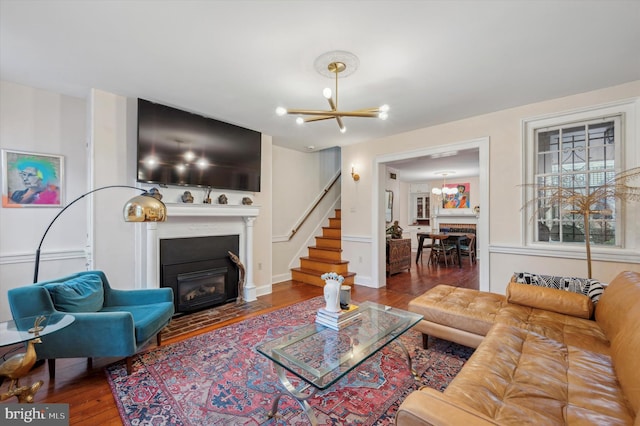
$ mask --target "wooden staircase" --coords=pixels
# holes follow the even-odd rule
[[[336,272],[344,277],[343,285],[353,285],[356,273],[348,272],[348,261],[341,260],[341,209],[335,209],[335,218],[329,218],[329,227],[323,227],[323,231],[322,236],[315,237],[317,245],[308,247],[308,256],[300,258],[300,267],[292,269],[292,280],[323,287],[325,283],[319,276],[327,272]]]

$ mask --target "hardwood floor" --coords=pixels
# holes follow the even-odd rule
[[[56,376],[55,381],[49,381],[46,364],[36,368],[30,376],[23,380],[23,385],[43,379],[44,384],[36,396],[36,402],[57,403],[68,403],[70,407],[70,425],[121,425],[121,421],[104,372],[103,368],[118,359],[98,358],[93,360],[93,365],[89,367],[86,359],[61,359],[57,361]],[[376,289],[355,285],[352,291],[352,299],[356,301],[368,300],[402,309],[406,309],[410,300],[438,284],[444,284],[478,289],[478,264],[471,266],[465,261],[463,268],[453,267],[427,267],[426,257],[422,263],[413,263],[410,272],[399,273],[387,278],[387,287]],[[273,292],[258,299],[270,308],[222,322],[172,339],[166,339],[162,344],[167,344],[185,339],[201,333],[298,302],[322,295],[323,288],[292,281],[287,281],[273,285]],[[14,398],[5,402],[16,402]],[[1,388],[7,387],[8,381]]]

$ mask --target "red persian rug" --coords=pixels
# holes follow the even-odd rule
[[[290,330],[314,321],[316,310],[325,303],[320,296],[300,303],[173,344],[150,350],[134,357],[132,374],[128,376],[123,362],[111,365],[105,370],[124,425],[306,425],[310,422],[296,401],[287,395],[281,398],[276,419],[267,418],[273,399],[283,388],[270,361],[255,350],[257,344],[277,337]],[[421,376],[420,383],[414,380],[409,370],[406,358],[397,344],[392,343],[366,361],[328,390],[318,393],[308,401],[321,425],[392,425],[399,405],[409,393],[423,384],[442,391],[446,387],[472,353],[472,349],[437,339],[427,351],[421,348],[421,334],[410,329],[401,339],[411,354],[414,367]]]

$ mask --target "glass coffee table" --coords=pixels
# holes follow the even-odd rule
[[[275,339],[256,346],[258,352],[270,359],[274,364],[279,378],[287,393],[296,399],[314,426],[317,420],[307,401],[319,390],[326,390],[373,355],[393,341],[397,343],[407,357],[409,369],[417,380],[417,374],[413,368],[409,353],[404,345],[396,339],[421,320],[422,315],[366,301],[358,306],[359,315],[346,326],[337,331],[316,323],[304,326]],[[269,417],[276,416],[279,401],[284,392],[275,397]],[[297,387],[293,385],[287,376],[288,372],[301,380],[301,384]]]

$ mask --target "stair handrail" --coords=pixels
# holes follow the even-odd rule
[[[340,169],[333,178],[330,183],[326,185],[322,192],[316,200],[312,207],[306,213],[303,218],[296,223],[288,236],[287,241],[290,241],[293,237],[299,230],[316,208],[335,184],[341,176],[341,172]]]

